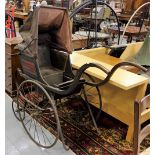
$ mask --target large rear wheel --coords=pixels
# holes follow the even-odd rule
[[[45,148],[49,148],[55,145],[57,141],[59,136],[60,124],[56,108],[53,101],[47,92],[40,84],[35,81],[30,80],[26,80],[20,84],[17,94],[17,106],[20,120],[26,132],[33,142],[37,144],[39,146]],[[23,117],[23,112],[24,114],[24,120]],[[21,109],[22,106],[22,111]]]
[[[15,79],[16,91],[16,96],[14,97],[12,103],[12,109],[14,114],[16,118],[16,119],[20,121],[19,114],[19,110],[22,116],[22,118],[23,120],[25,116],[24,115],[23,111],[23,107],[20,106],[24,106],[24,104],[20,105],[19,104],[19,108],[17,108],[17,104],[18,100],[17,102],[17,96],[16,98],[17,94],[17,93],[19,86],[22,82],[24,80],[20,75],[18,71],[19,70],[16,70],[15,75]],[[20,99],[19,97],[18,99]]]

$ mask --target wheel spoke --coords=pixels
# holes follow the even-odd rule
[[[31,120],[29,128],[29,132],[30,131],[32,122],[32,118]]]
[[[40,143],[39,134],[38,136],[37,126],[35,124],[35,130],[36,130],[39,143]],[[37,121],[35,119],[35,121],[37,125]]]
[[[43,131],[42,126],[40,124],[41,128],[41,129],[44,141],[44,142],[46,146],[46,141],[44,135],[45,137],[44,133],[45,134]]]
[[[44,131],[43,134],[46,138],[51,145],[51,143],[49,139],[45,133]],[[42,127],[40,128],[42,129]],[[41,126],[41,125],[40,124],[40,126]],[[42,130],[42,131],[43,131],[44,130]]]
[[[34,131],[35,129],[35,120],[33,120],[34,124]],[[34,132],[34,141],[35,139],[35,130]]]
[[[51,99],[50,97],[44,88],[39,84],[34,81],[30,80],[26,80],[28,81],[23,81],[20,85],[18,91],[17,99],[18,103],[18,107],[17,111],[15,108],[15,113],[19,113],[20,118],[25,118],[21,120],[21,122],[26,132],[29,136],[37,145],[45,148],[49,148],[53,146],[57,141],[59,136],[53,137],[53,133],[58,134],[58,130],[57,133],[56,133],[52,130],[47,130],[51,128],[51,124],[52,125],[58,129],[57,120],[55,116],[55,112],[51,105],[53,104]],[[23,115],[24,113],[24,116],[20,116]]]
[[[31,120],[32,119],[28,120],[25,124],[26,126]]]

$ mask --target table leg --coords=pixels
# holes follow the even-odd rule
[[[128,35],[127,42],[127,43],[131,43],[132,41],[132,35]]]
[[[126,138],[127,141],[132,142],[133,140],[134,127],[132,123],[131,125],[129,125],[127,133]]]

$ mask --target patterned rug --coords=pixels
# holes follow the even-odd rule
[[[62,105],[58,107],[59,114],[64,135],[65,135],[67,145],[78,155],[109,155],[113,154],[120,155],[130,155],[134,154],[132,152],[133,148],[132,144],[126,141],[125,139],[127,132],[127,126],[114,118],[103,112],[102,112],[98,122],[98,126],[101,132],[101,135],[98,135],[93,125],[94,124],[88,123],[90,124],[80,126],[75,120],[69,119],[71,118],[71,114],[72,112],[80,101],[74,100],[72,100],[72,99],[60,104]],[[149,146],[150,141],[148,136],[143,143],[141,147],[141,150],[143,150]],[[98,110],[94,108],[93,111],[94,111]]]
[[[85,104],[80,100],[76,99],[71,98],[73,99],[67,99],[60,103],[58,103],[57,108],[60,120],[61,125],[65,139],[65,142],[76,155],[130,155],[134,154],[132,152],[133,148],[132,144],[126,141],[125,139],[127,132],[127,126],[114,118],[103,112],[102,112],[98,121],[97,124],[101,132],[101,135],[98,135],[96,129],[95,131],[94,125],[90,122],[84,125],[79,125],[78,120],[74,118],[75,110],[77,113],[77,106],[79,110],[80,105],[81,105]],[[141,150],[143,150],[147,148],[150,144],[150,139],[151,138],[147,137],[141,146]],[[46,127],[51,128],[53,128],[56,132],[56,124],[46,120],[45,123],[46,123]],[[87,112],[83,113],[82,114],[83,119],[84,123],[87,120],[88,114]],[[97,112],[97,109],[93,107],[90,108],[93,110],[94,114]],[[82,111],[81,108],[80,111]]]

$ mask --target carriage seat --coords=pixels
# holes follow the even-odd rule
[[[43,78],[49,85],[53,85],[62,83],[63,82],[63,78],[65,69],[68,56],[68,54],[62,51],[51,49],[47,46],[41,45],[39,46],[38,47],[38,62],[40,70],[40,72]]]
[[[63,71],[56,68],[52,66],[48,66],[44,67],[40,67],[41,74],[44,80],[50,85],[58,84],[63,82]]]

